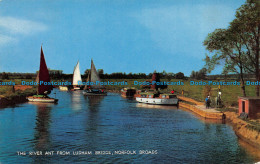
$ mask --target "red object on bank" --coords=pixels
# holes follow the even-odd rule
[[[171,93],[174,94],[174,90],[172,90]]]

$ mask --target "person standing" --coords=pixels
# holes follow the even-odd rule
[[[208,98],[207,104],[208,108],[210,108],[211,100],[209,95]]]
[[[208,97],[205,98],[205,102],[206,110],[208,107],[208,102],[207,104],[208,100]]]
[[[206,108],[209,109],[210,107],[211,99],[210,101],[210,96],[208,96],[208,98],[207,96],[205,100],[206,106]]]

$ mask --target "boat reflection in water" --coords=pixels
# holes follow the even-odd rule
[[[88,103],[90,110],[95,110],[99,108],[97,107],[101,105],[100,104],[104,98],[104,96],[84,96],[85,99]]]
[[[84,105],[82,97],[82,92],[79,90],[75,90],[77,91],[70,91],[71,97],[71,106],[73,110],[77,110],[77,111],[82,109],[83,108],[82,105],[83,103]]]
[[[33,102],[29,102],[29,104],[32,104],[37,106],[37,112],[36,117],[34,138],[35,146],[35,150],[43,151],[49,149],[50,141],[51,143],[49,131],[51,119],[51,110],[55,104],[51,103],[45,103]]]
[[[91,141],[91,144],[88,144],[87,150],[94,150],[104,146],[100,140],[101,137],[100,134],[105,131],[102,130],[104,127],[101,126],[103,125],[100,120],[102,116],[104,111],[101,111],[102,105],[101,105],[104,98],[104,96],[84,96],[85,102],[88,107],[86,115],[87,119],[85,120],[84,127],[85,125],[84,133],[85,131],[84,136],[87,140]]]

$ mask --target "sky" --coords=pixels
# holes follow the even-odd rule
[[[235,12],[241,5],[245,3],[245,0],[166,0],[162,1],[154,0],[36,0],[0,0],[0,72],[29,72],[34,73],[39,69],[40,57],[40,49],[42,44],[46,62],[49,69],[63,70],[64,73],[72,73],[77,61],[79,60],[81,73],[90,68],[92,58],[97,69],[103,69],[105,73],[122,72],[131,73],[150,73],[155,71],[160,72],[164,71],[176,73],[183,72],[186,76],[190,75],[192,70],[198,71],[206,64],[203,60],[207,52],[203,43],[208,34],[219,28],[227,28],[229,24],[235,17]],[[221,66],[211,73],[214,74],[221,73]]]

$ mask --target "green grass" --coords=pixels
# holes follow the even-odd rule
[[[14,92],[13,91],[13,86],[0,86],[0,97],[4,97],[8,99],[12,99],[10,98],[17,96],[29,95],[36,92],[36,90],[37,86],[33,86],[33,88],[27,89],[23,91],[19,90],[18,90]],[[7,80],[1,80],[4,82],[11,82],[9,81],[15,82],[16,85],[19,84],[17,85],[21,84],[22,81],[32,81],[32,79],[9,79]]]
[[[237,109],[233,108],[216,108],[217,111],[224,112],[238,112]]]
[[[176,82],[181,81],[185,84],[183,85],[176,85],[168,86],[168,88],[163,91],[169,94],[171,90],[175,90],[175,94],[181,95],[183,89],[184,91],[184,96],[192,98],[198,101],[204,102],[205,99],[208,94],[211,96],[212,104],[214,107],[215,103],[215,98],[217,97],[218,91],[218,86],[216,85],[204,85],[206,86],[200,85],[190,85],[190,80],[179,80],[175,79],[169,80],[165,79],[161,79],[161,81],[172,82]],[[221,86],[221,90],[222,96],[221,94],[222,101],[225,107],[225,108],[222,109],[232,110],[231,109],[227,109],[227,107],[237,107],[238,105],[238,98],[239,96],[243,96],[242,91],[240,86],[234,85],[229,85],[227,86]],[[118,91],[125,87],[134,87],[138,89],[142,89],[140,85],[134,85],[134,81],[137,81],[142,82],[151,79],[109,79],[109,81],[124,81],[124,80],[128,82],[128,86],[120,86],[122,85],[114,86],[106,86],[107,89],[112,90],[118,90]],[[255,86],[246,86],[246,92],[247,96],[255,96]],[[194,81],[198,82],[201,80],[195,80]],[[104,81],[108,81],[108,79],[104,79]]]
[[[246,125],[247,128],[252,130],[260,132],[260,124],[257,119],[256,121],[250,120],[244,120],[250,124]]]
[[[19,90],[18,90],[14,92],[13,91],[12,87],[8,86],[1,86],[0,89],[0,96],[3,97],[7,98],[8,99],[12,99],[13,97],[20,96],[26,96],[30,95],[34,93],[36,93],[36,87],[30,88],[23,91]]]
[[[189,85],[190,81],[184,81],[183,80],[184,84],[183,86],[169,86],[168,89],[169,90],[173,89],[177,91],[178,94],[181,94],[181,91],[184,90],[184,96],[192,98],[199,101],[204,101],[205,97],[209,94],[211,97],[212,103],[214,106],[215,102],[215,98],[217,97],[218,91],[218,86],[210,85],[209,86],[207,85],[204,86],[200,85],[194,86],[196,85]],[[243,96],[242,91],[240,86],[234,85],[230,85],[228,86],[221,86],[221,98],[223,102],[226,107],[237,107],[238,105],[238,98],[239,96]],[[246,86],[246,92],[247,96],[255,96],[255,86]]]

